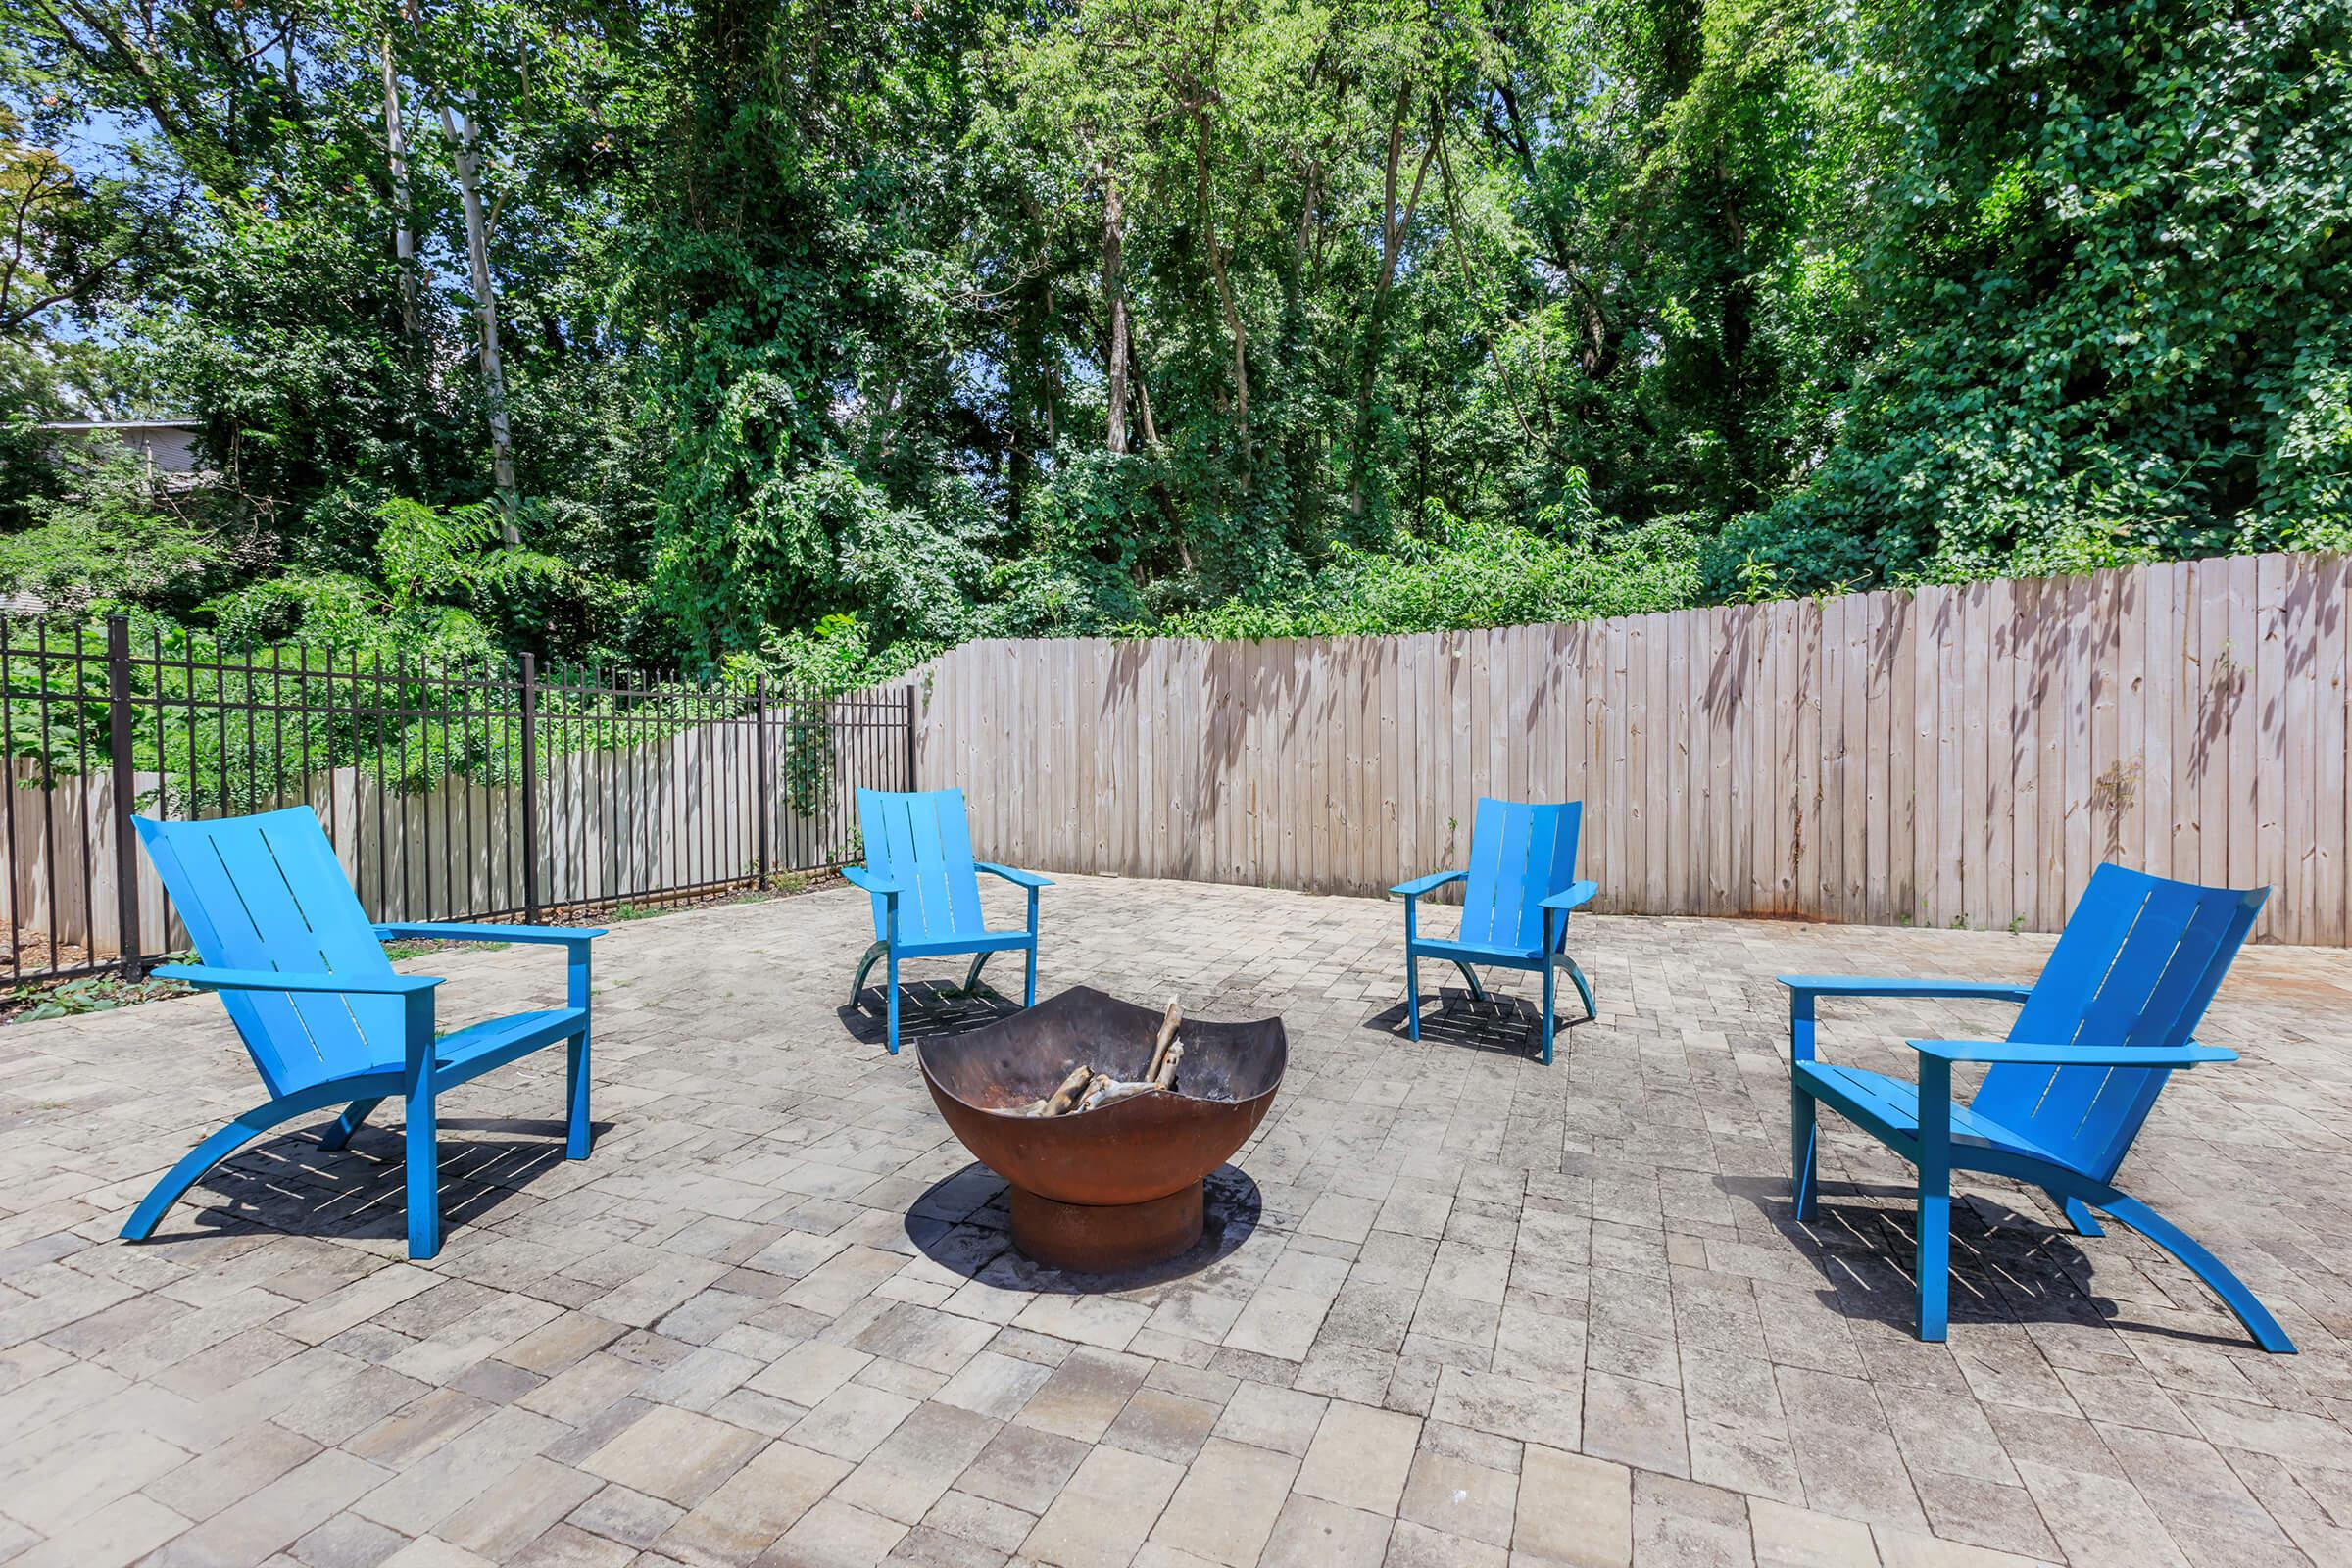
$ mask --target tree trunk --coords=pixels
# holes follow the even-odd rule
[[[1104,188],[1101,269],[1109,338],[1106,370],[1106,418],[1105,451],[1116,456],[1128,452],[1127,416],[1130,344],[1123,289],[1122,261],[1122,203],[1116,175],[1106,163],[1099,168]]]
[[[1382,227],[1382,259],[1360,347],[1355,416],[1355,434],[1347,503],[1349,514],[1360,520],[1364,510],[1364,491],[1368,478],[1373,430],[1372,402],[1383,350],[1394,277],[1400,258],[1402,241],[1411,224],[1439,136],[1443,131],[1442,122],[1434,122],[1408,196],[1399,214],[1397,195],[1405,117],[1410,104],[1410,81],[1399,85],[1386,151]]]
[[[1204,99],[1197,98],[1192,106],[1197,124],[1196,150],[1197,213],[1201,234],[1226,328],[1231,341],[1237,432],[1244,466],[1241,482],[1245,492],[1249,487],[1249,469],[1252,460],[1249,418],[1246,334],[1216,234],[1210,198],[1208,148],[1209,123]]]
[[[1475,300],[1476,292],[1467,256],[1461,238],[1461,223],[1449,155],[1441,142],[1439,159],[1447,230],[1465,301]],[[1505,395],[1522,434],[1531,445],[1537,444],[1538,439],[1522,409],[1493,334],[1482,322],[1478,327],[1494,372],[1498,389]],[[1545,446],[1557,457],[1557,447],[1546,441]]]
[[[516,517],[518,500],[504,385],[497,309],[487,255],[487,229],[479,188],[479,164],[474,123],[469,116],[456,115],[444,104],[440,109],[441,123],[453,147],[453,171],[460,188],[466,224],[471,285],[475,297],[483,386],[491,436],[495,483],[500,505],[503,536],[510,546],[521,542]]]
[[[1149,390],[1148,378],[1139,370],[1133,375],[1143,435],[1147,449],[1156,451],[1160,445]]]
[[[1617,356],[1614,332],[1602,308],[1602,301],[1570,245],[1557,215],[1548,202],[1535,204],[1550,248],[1547,260],[1569,280],[1582,324],[1580,362],[1588,376],[1596,381],[1606,379],[1615,368]],[[1491,126],[1491,137],[1507,144],[1531,192],[1539,188],[1539,171],[1516,94],[1506,78],[1498,85],[1498,96],[1507,117],[1506,125]]]
[[[379,41],[379,56],[384,94],[384,115],[388,162],[394,207],[396,267],[401,297],[404,342],[412,356],[417,355],[422,343],[415,239],[411,224],[412,203],[407,148],[391,39],[387,33]]]

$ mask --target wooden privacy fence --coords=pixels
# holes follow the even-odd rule
[[[2352,943],[2347,898],[2347,557],[2274,555],[1478,632],[1240,643],[1077,640],[978,642],[950,651],[918,675],[917,771],[926,787],[960,783],[969,794],[975,842],[989,858],[1036,867],[1371,894],[1412,874],[1462,864],[1475,797],[1586,801],[1582,871],[1600,882],[1599,910],[2055,930],[2102,859],[2206,883],[2273,887],[2256,934],[2275,942]]]

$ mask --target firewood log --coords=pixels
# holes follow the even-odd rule
[[[1080,1112],[1097,1109],[1129,1098],[1161,1092],[1160,1086],[1154,1082],[1117,1080],[1100,1074],[1089,1087],[1076,1108]]]
[[[1171,997],[1156,1038],[1153,1051],[1146,1071],[1141,1081],[1154,1082],[1158,1079],[1163,1059],[1182,1022],[1182,1010],[1177,998]]]
[[[1055,1116],[1068,1112],[1096,1073],[1091,1066],[1082,1064],[1074,1068],[1053,1095],[1033,1102],[1022,1114],[1033,1116]]]
[[[1173,1091],[1178,1069],[1186,1050],[1180,1039],[1171,1044],[1154,1076],[1152,1082],[1161,1090]]]

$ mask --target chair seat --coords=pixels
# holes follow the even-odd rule
[[[585,1028],[590,1015],[587,1008],[564,1007],[523,1012],[481,1021],[443,1035],[435,1042],[436,1076],[444,1084],[462,1082]],[[378,1070],[399,1071],[401,1062],[380,1063]]]
[[[1033,937],[1026,930],[1003,931],[981,929],[965,932],[934,933],[918,938],[901,937],[896,947],[900,958],[946,955],[958,955],[988,953],[1030,946]]]
[[[1915,1137],[1919,1126],[1917,1084],[1863,1069],[1814,1060],[1793,1063],[1792,1073],[1818,1098],[1865,1121],[1879,1121],[1899,1134]],[[1955,1102],[1951,1111],[1951,1131],[1955,1161],[1965,1164],[1968,1149],[1987,1150],[2072,1169],[2069,1163],[2014,1130]]]
[[[1541,946],[1522,949],[1484,943],[1417,937],[1408,945],[1412,954],[1461,962],[1538,969],[1544,965]]]

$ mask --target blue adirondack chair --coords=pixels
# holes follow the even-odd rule
[[[146,1240],[170,1205],[217,1161],[275,1125],[332,1104],[346,1107],[321,1141],[327,1150],[341,1150],[382,1098],[405,1100],[408,1255],[427,1259],[440,1250],[435,1094],[547,1046],[568,1043],[566,1157],[584,1159],[590,1150],[590,943],[602,931],[500,924],[369,923],[313,809],[301,807],[244,817],[169,823],[134,817],[135,827],[203,962],[157,967],[155,974],[219,994],[271,1098],[202,1142],[155,1186],[121,1232],[127,1240]],[[381,944],[399,937],[561,945],[568,951],[567,1005],[484,1021],[435,1038],[433,978],[395,973]]]
[[[1393,887],[1391,892],[1404,899],[1409,1035],[1420,1040],[1419,959],[1424,956],[1451,960],[1460,969],[1475,1000],[1487,1000],[1473,963],[1542,972],[1542,1060],[1553,1060],[1555,971],[1564,966],[1584,1002],[1588,1020],[1595,1015],[1592,990],[1581,970],[1563,951],[1568,913],[1594,896],[1596,883],[1573,879],[1583,802],[1532,806],[1481,797],[1475,806],[1468,871],[1445,871]],[[1419,898],[1466,876],[1465,902],[1457,937],[1450,941],[1420,936],[1416,917]]]
[[[1781,976],[1790,993],[1792,1182],[1797,1218],[1810,1218],[1815,1201],[1816,1104],[1827,1103],[1917,1167],[1919,1338],[1938,1342],[1947,1336],[1949,1176],[1957,1168],[2012,1178],[2044,1189],[2082,1236],[2101,1235],[2093,1208],[2142,1234],[2187,1265],[2233,1312],[2265,1350],[2289,1354],[2295,1348],[2269,1312],[2235,1275],[2184,1233],[2111,1184],[2173,1068],[2235,1059],[2235,1052],[2197,1045],[2192,1034],[2269,892],[2206,888],[2105,864],[2094,872],[2039,977],[2032,986],[1957,981]],[[1918,1084],[1815,1058],[1816,1003],[1822,997],[1978,998],[2023,1004],[2006,1042],[1910,1040],[1919,1059]],[[1968,1105],[1951,1102],[1951,1067],[1965,1061],[1990,1066]]]
[[[876,941],[862,954],[849,1001],[855,1008],[874,962],[887,956],[887,1048],[893,1055],[899,1051],[900,964],[906,958],[973,954],[964,991],[976,989],[987,959],[998,951],[1024,950],[1027,955],[1024,1006],[1035,1005],[1040,889],[1053,885],[1050,879],[999,864],[974,861],[961,789],[907,793],[858,790],[858,808],[866,865],[844,868],[844,877],[870,894]],[[987,930],[980,906],[977,873],[986,871],[1027,891],[1027,926],[1022,931]]]

